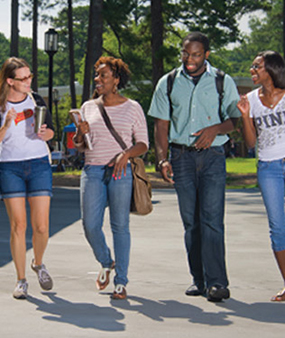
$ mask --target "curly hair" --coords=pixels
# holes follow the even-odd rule
[[[9,86],[7,82],[8,77],[13,79],[16,75],[15,73],[17,69],[21,68],[26,67],[30,68],[28,63],[23,59],[15,57],[9,57],[3,64],[0,71],[0,109],[3,113],[4,112],[6,107],[7,102],[7,98],[9,91]]]
[[[109,66],[112,72],[114,77],[119,79],[118,89],[125,88],[126,85],[130,77],[130,71],[128,65],[120,59],[118,58],[101,56],[95,64],[94,66],[95,70],[96,71],[100,65],[105,64]]]

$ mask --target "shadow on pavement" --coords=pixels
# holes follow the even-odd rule
[[[28,296],[27,301],[36,305],[38,311],[49,314],[41,317],[46,320],[74,325],[80,328],[89,328],[104,331],[108,331],[112,332],[125,330],[125,324],[117,322],[124,319],[124,315],[113,308],[109,307],[101,307],[91,303],[75,303],[56,296],[56,293],[42,293],[50,298],[48,302],[41,300],[31,296]]]
[[[167,318],[184,318],[189,320],[189,322],[213,326],[227,326],[233,324],[235,320],[231,317],[249,318],[257,322],[285,324],[284,319],[285,313],[285,309],[282,304],[264,303],[258,303],[248,304],[232,299],[231,299],[226,302],[217,303],[212,305],[221,307],[226,311],[214,312],[206,312],[202,309],[196,306],[191,305],[172,300],[164,300],[156,301],[134,296],[128,296],[127,300],[118,302],[111,300],[111,305],[116,308],[132,311],[143,315],[155,321],[163,321]]]
[[[55,188],[53,190],[53,196],[51,201],[50,226],[50,237],[80,219],[80,210],[79,189]],[[0,213],[1,217],[0,234],[0,267],[4,266],[12,260],[10,249],[10,229],[9,220],[6,211],[5,206],[3,201],[0,201]],[[29,218],[28,216],[28,224],[26,236],[27,250],[31,249],[32,245],[32,231]],[[27,209],[29,215],[29,208],[27,203]]]

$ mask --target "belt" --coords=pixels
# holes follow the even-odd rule
[[[203,148],[199,149],[195,148],[197,147],[192,146],[188,146],[174,143],[170,143],[170,146],[174,148],[181,149],[183,151],[187,151],[192,152],[192,151],[196,152],[200,152],[204,150]]]

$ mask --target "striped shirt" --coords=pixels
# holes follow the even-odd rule
[[[91,150],[84,148],[85,156],[85,165],[107,165],[118,153],[122,152],[122,149],[110,132],[106,126],[98,107],[94,102],[94,100],[91,100],[84,103],[82,107],[82,112],[89,125],[91,142],[94,149]],[[133,139],[135,143],[142,142],[148,146],[148,134],[146,121],[144,113],[140,105],[135,100],[128,99],[127,101],[119,105],[113,106],[106,106],[105,109],[114,127],[129,148],[133,145]]]

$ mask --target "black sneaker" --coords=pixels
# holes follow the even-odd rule
[[[203,295],[206,291],[206,290],[204,286],[201,286],[196,284],[192,284],[192,286],[191,284],[187,290],[186,290],[185,294],[188,296],[196,296]]]
[[[220,285],[213,285],[215,286],[211,286],[208,290],[207,297],[208,301],[215,302],[220,302],[224,299],[226,299],[230,298],[230,292],[228,288]]]

